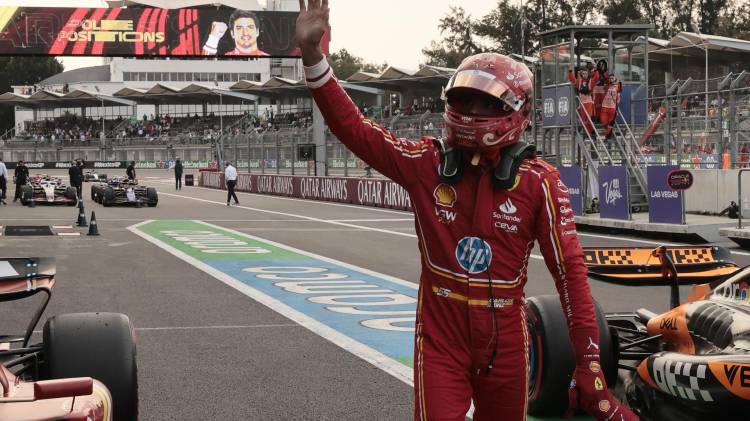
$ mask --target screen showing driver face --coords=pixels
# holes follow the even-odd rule
[[[21,56],[25,55],[122,56],[136,57],[147,56],[217,56],[250,55],[278,57],[299,57],[294,36],[298,12],[258,11],[236,9],[228,7],[200,7],[176,9],[166,9],[146,7],[105,8],[21,7],[0,5],[0,55]],[[327,40],[322,47],[327,51]]]

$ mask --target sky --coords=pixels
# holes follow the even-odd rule
[[[472,17],[481,17],[493,9],[497,2],[492,0],[329,0],[331,11],[330,21],[332,29],[331,52],[344,48],[356,56],[362,57],[365,61],[379,64],[385,62],[394,66],[409,69],[416,69],[425,60],[420,50],[429,46],[431,41],[440,39],[439,20],[449,12],[451,6],[461,5]],[[36,7],[44,6],[53,7],[100,7],[107,4],[99,0],[0,0],[0,6],[9,4]],[[75,68],[102,64],[101,59],[95,58],[69,58],[60,58],[67,70]]]

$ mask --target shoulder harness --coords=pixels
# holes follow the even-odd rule
[[[501,155],[499,163],[493,172],[493,184],[497,188],[508,190],[514,187],[518,170],[524,160],[535,157],[536,147],[521,141],[500,150]],[[450,148],[445,144],[443,140],[435,139],[434,141],[440,153],[440,163],[438,167],[439,175],[442,181],[453,186],[462,180],[464,168],[466,164],[464,154],[459,150]]]

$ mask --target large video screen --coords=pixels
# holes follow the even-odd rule
[[[258,11],[235,9],[223,6],[174,9],[165,9],[145,7],[111,8],[43,8],[2,6],[0,10],[0,55],[135,56],[185,56],[254,57],[299,57],[294,37],[297,12]],[[328,43],[327,38],[323,46],[327,53]]]

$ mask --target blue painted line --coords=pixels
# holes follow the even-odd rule
[[[205,261],[209,265],[303,313],[351,338],[360,342],[398,361],[411,365],[413,354],[414,335],[413,331],[416,308],[417,290],[387,280],[320,260],[307,259],[231,260],[221,260]],[[303,294],[288,291],[276,284],[283,282],[292,282],[318,279],[324,274],[339,274],[347,277],[336,281],[363,281],[365,285],[373,288],[355,288],[362,291],[346,293],[336,292],[343,289],[354,291],[343,285],[328,289],[316,289],[315,293]],[[285,268],[290,266],[326,269],[326,272],[295,274],[279,274],[278,277],[295,277],[294,281],[282,279],[264,279],[259,276],[264,274],[250,272],[245,269],[269,267]],[[368,324],[390,318],[407,318],[411,320],[391,324],[398,327],[409,328],[409,331],[384,330],[365,326]],[[410,315],[404,314],[341,314],[328,308],[352,307],[356,310],[384,312],[396,311],[401,312],[408,311],[415,312]],[[394,298],[382,297],[355,297],[359,295],[393,295],[399,294],[410,299],[408,304],[386,305],[367,305],[368,303],[389,301]],[[342,296],[348,296],[339,300],[354,305],[339,305],[319,302],[321,297]],[[325,282],[311,286],[328,286]]]

